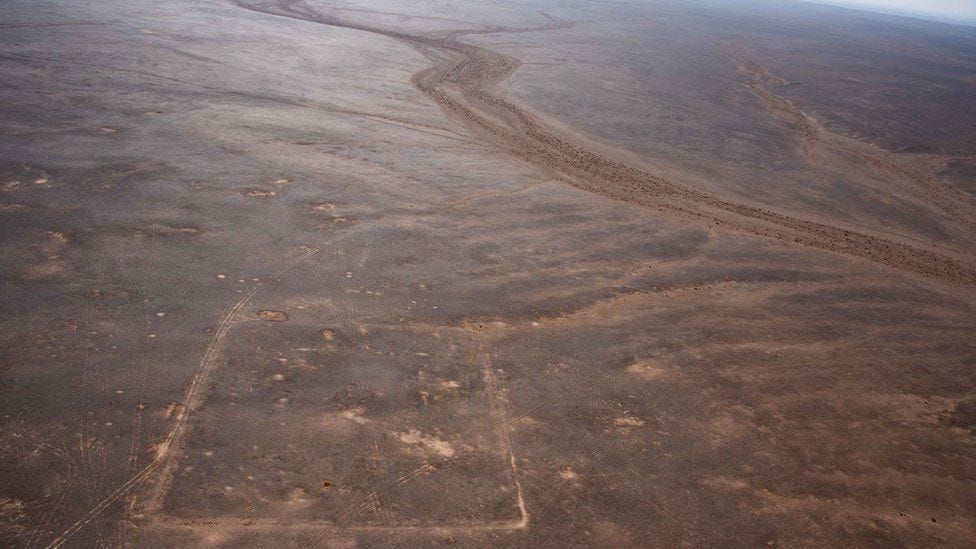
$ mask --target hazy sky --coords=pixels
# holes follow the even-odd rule
[[[958,19],[970,21],[976,21],[976,0],[813,0],[820,3],[824,3],[847,6],[888,11],[912,12],[945,19]]]

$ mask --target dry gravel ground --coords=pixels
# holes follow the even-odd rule
[[[810,5],[752,2],[432,1],[8,0],[0,12],[0,543],[10,547],[600,546],[974,546],[976,534],[976,29]]]

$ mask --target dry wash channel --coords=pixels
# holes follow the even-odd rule
[[[433,66],[414,75],[413,82],[421,91],[487,141],[508,153],[582,189],[616,199],[634,203],[686,219],[873,261],[893,268],[925,275],[930,278],[969,286],[976,283],[976,270],[968,258],[960,254],[927,246],[803,219],[736,202],[658,177],[583,146],[575,139],[545,124],[541,119],[507,98],[496,85],[519,66],[517,59],[460,41],[456,37],[468,31],[457,31],[436,36],[412,34],[361,23],[346,21],[321,12],[302,0],[278,0],[271,2],[232,1],[240,7],[259,12],[383,35],[405,42],[435,62]],[[542,30],[564,26],[556,22],[549,26],[530,30]],[[512,29],[495,29],[502,33]]]

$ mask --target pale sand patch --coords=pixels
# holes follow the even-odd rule
[[[628,373],[643,380],[659,380],[667,377],[667,373],[656,361],[649,359],[642,359],[628,366],[625,370]]]
[[[424,434],[415,429],[411,429],[404,433],[398,433],[398,437],[401,442],[410,445],[418,445],[423,448],[426,452],[447,458],[453,457],[455,453],[450,444],[436,437]]]
[[[645,426],[646,422],[642,419],[630,415],[626,415],[614,419],[613,424],[618,427],[641,427]]]
[[[446,381],[439,381],[437,385],[441,391],[447,391],[459,389],[461,386],[459,382],[452,380],[448,380]]]
[[[361,407],[354,408],[325,414],[320,419],[319,424],[332,435],[351,435],[356,429],[356,425],[365,425],[369,420],[362,415],[365,413],[365,408]]]

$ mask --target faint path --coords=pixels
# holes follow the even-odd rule
[[[581,139],[550,126],[529,111],[506,98],[496,87],[520,65],[518,59],[458,41],[449,34],[438,36],[418,35],[342,20],[322,14],[301,0],[280,0],[269,2],[230,1],[239,7],[263,13],[378,34],[400,40],[428,56],[436,64],[414,75],[412,80],[419,90],[487,141],[516,158],[532,164],[577,187],[609,198],[635,203],[679,218],[873,261],[886,266],[953,283],[976,285],[976,270],[967,259],[948,253],[826,224],[814,222],[731,201],[642,171],[583,145]],[[254,286],[229,308],[221,318],[188,389],[172,427],[150,463],[102,499],[46,547],[57,548],[140,483],[158,474],[149,505],[159,507],[190,430],[190,418],[203,402],[205,390],[218,361],[224,338],[243,308],[263,287]],[[563,28],[568,24],[554,19],[550,25],[529,29],[498,28],[482,31],[455,31],[459,34],[479,32],[525,32]],[[269,278],[277,278],[314,253],[351,235],[343,235],[301,256]],[[518,505],[523,517],[515,527],[525,527],[528,517],[518,484]],[[370,117],[397,123],[404,121],[370,113]],[[310,106],[278,98],[261,98],[299,106]],[[489,361],[486,383],[495,384]],[[504,403],[497,403],[496,415],[504,416]],[[510,452],[513,474],[517,473],[514,457]]]
[[[190,418],[203,402],[209,380],[217,366],[223,340],[247,303],[264,288],[260,285],[254,285],[222,315],[216,330],[205,351],[197,372],[192,379],[173,423],[165,438],[156,448],[155,454],[148,464],[117,488],[100,500],[79,519],[46,546],[50,549],[60,547],[107,508],[142,482],[158,474],[160,479],[153,487],[148,505],[151,509],[159,505],[183,451],[184,444],[190,430]],[[305,259],[338,242],[347,238],[354,233],[349,233],[335,238],[319,247],[310,249],[267,278],[273,280],[289,271]]]
[[[930,156],[915,160],[906,166],[890,159],[893,155],[876,146],[832,132],[793,102],[774,91],[790,82],[770,74],[745,47],[735,42],[719,46],[723,52],[749,80],[747,88],[761,100],[769,113],[794,127],[797,133],[801,152],[810,163],[820,166],[824,157],[837,157],[839,152],[850,155],[858,162],[845,164],[845,169],[857,171],[865,165],[886,181],[898,185],[915,198],[940,210],[952,218],[966,225],[972,230],[976,230],[976,200],[965,193],[940,181],[933,175],[945,162],[954,158],[949,156],[936,157]]]

